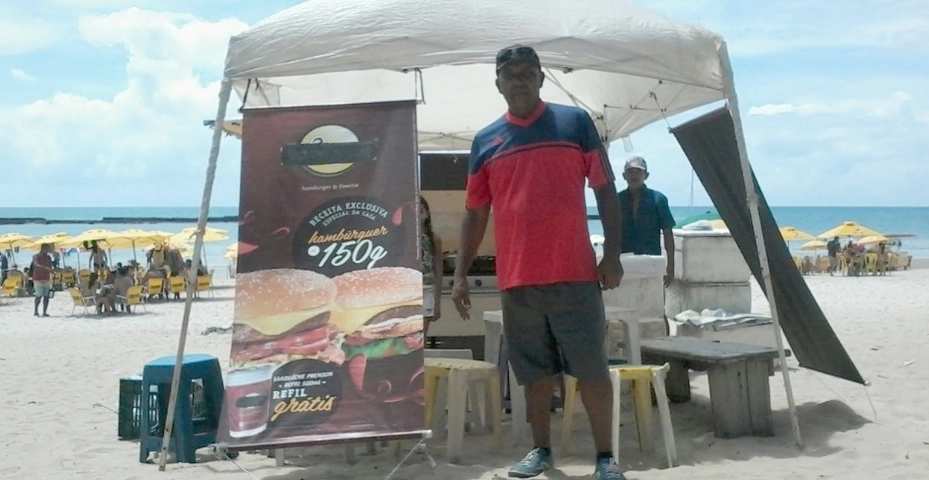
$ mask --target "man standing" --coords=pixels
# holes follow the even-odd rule
[[[0,252],[0,286],[4,283],[7,277],[8,273],[9,266],[9,262],[5,252]]]
[[[674,277],[675,261],[675,247],[672,229],[674,222],[666,196],[659,192],[648,188],[645,184],[648,174],[646,161],[642,157],[633,156],[625,162],[623,177],[627,183],[627,188],[619,193],[619,199],[622,209],[622,252],[640,255],[661,255],[660,236],[664,237],[666,264],[666,272],[664,278],[665,287],[669,286]]]
[[[496,270],[501,294],[506,341],[517,382],[526,386],[527,420],[531,426],[535,448],[509,470],[509,477],[534,477],[554,465],[550,445],[550,414],[555,375],[564,372],[578,378],[583,402],[590,419],[597,455],[595,472],[599,480],[624,480],[610,453],[612,393],[604,344],[606,329],[601,290],[618,287],[623,273],[619,258],[621,221],[613,175],[603,144],[589,115],[579,108],[543,103],[538,95],[544,79],[537,53],[530,47],[518,45],[501,50],[496,56],[496,85],[509,107],[505,115],[478,133],[472,145],[467,186],[466,214],[462,225],[452,298],[463,319],[469,319],[470,301],[467,274],[485,232],[490,212],[493,207],[496,247]],[[594,190],[605,233],[604,256],[598,267],[589,237],[584,190],[586,182]]]
[[[834,272],[836,271],[838,264],[838,253],[841,247],[838,235],[834,239],[827,243],[827,250],[829,261],[829,270],[830,276],[834,276]]]
[[[51,290],[51,277],[53,266],[50,255],[51,249],[51,244],[43,243],[40,247],[40,252],[33,256],[30,270],[33,282],[35,300],[34,309],[34,316],[39,316],[38,310],[40,302],[43,304],[43,311],[42,316],[47,317],[49,316],[47,312],[49,301],[49,297]]]

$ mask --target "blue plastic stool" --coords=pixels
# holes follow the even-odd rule
[[[215,443],[224,393],[224,388],[219,360],[211,355],[200,354],[184,355],[172,435],[168,449],[177,453],[177,462],[196,463],[195,450]],[[144,367],[142,380],[140,440],[140,462],[148,463],[149,452],[160,451],[164,432],[164,423],[166,419],[176,356],[164,356],[149,362]],[[203,401],[204,411],[194,419],[192,392],[192,382],[199,379],[202,383]],[[149,410],[157,408],[157,425],[150,425]],[[150,391],[157,387],[157,405],[150,405]]]

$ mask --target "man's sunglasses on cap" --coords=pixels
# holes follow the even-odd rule
[[[496,68],[498,71],[511,61],[527,61],[541,68],[540,64],[540,60],[535,50],[531,47],[518,45],[516,46],[508,47],[501,50],[496,57]]]

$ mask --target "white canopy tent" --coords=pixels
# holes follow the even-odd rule
[[[215,126],[223,124],[230,89],[235,89],[246,108],[419,100],[416,117],[420,150],[468,149],[474,133],[503,114],[506,105],[494,89],[494,57],[499,48],[519,43],[533,46],[539,53],[547,79],[541,95],[546,101],[576,105],[588,111],[605,141],[617,140],[658,119],[725,99],[734,122],[754,231],[773,320],[796,440],[801,443],[758,211],[758,202],[746,153],[726,42],[718,35],[703,28],[677,23],[649,10],[615,0],[538,0],[531,2],[483,0],[311,0],[271,16],[230,40]],[[194,273],[200,256],[222,129],[214,128],[194,255]],[[177,384],[191,302],[188,294],[174,379]],[[163,451],[171,432],[175,398],[171,398]]]
[[[579,105],[590,112],[604,138],[612,141],[665,116],[724,99],[724,69],[719,57],[723,39],[702,28],[680,25],[646,9],[610,0],[585,0],[574,2],[547,0],[533,2],[530,9],[522,2],[428,0],[424,1],[392,0],[313,0],[288,9],[259,23],[231,39],[224,72],[248,107],[339,104],[415,99],[423,101],[417,110],[420,149],[469,148],[474,133],[500,116],[506,105],[494,89],[494,56],[500,48],[519,42],[536,48],[549,76],[541,94],[547,101]]]

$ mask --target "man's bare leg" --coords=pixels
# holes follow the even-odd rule
[[[547,377],[530,384],[525,387],[525,394],[527,409],[527,421],[530,425],[532,432],[534,444],[533,446],[537,448],[550,448],[550,421],[552,400],[554,391],[554,382],[552,377]]]
[[[595,446],[598,453],[611,452],[612,413],[613,391],[611,381],[602,381],[600,382],[578,382],[584,406],[589,418]]]
[[[550,416],[554,385],[553,378],[550,376],[525,385],[525,395],[527,408],[526,419],[529,423],[532,430],[534,447],[524,458],[512,466],[508,473],[508,477],[525,478],[535,477],[553,466],[552,455],[550,445]]]

